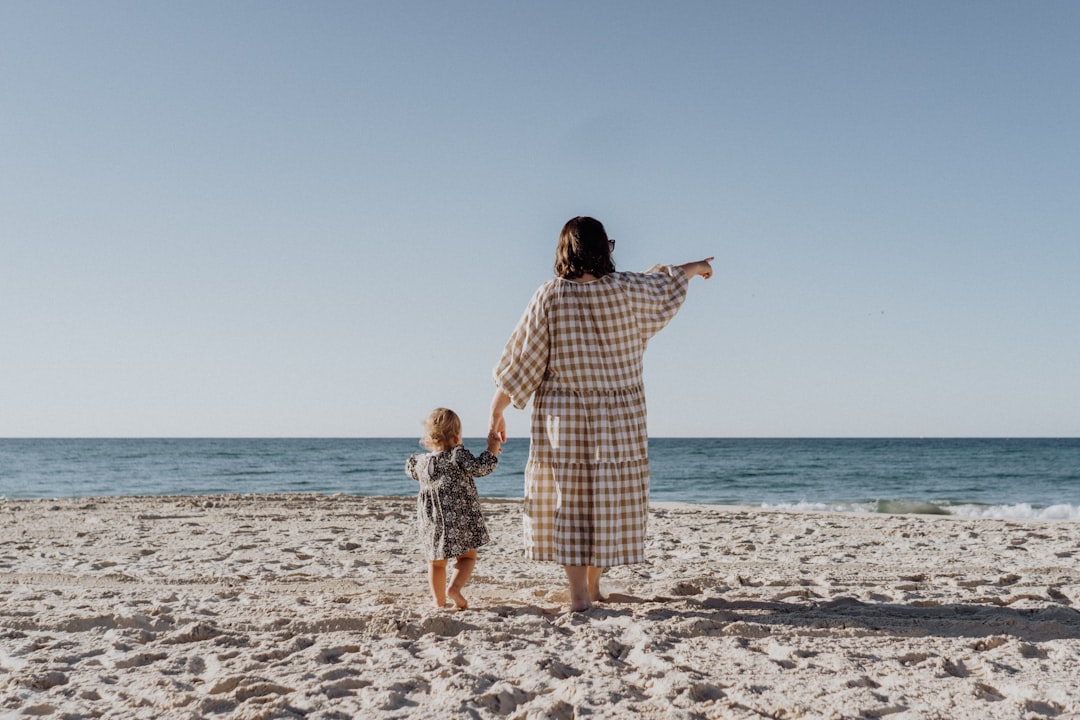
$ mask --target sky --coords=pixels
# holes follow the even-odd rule
[[[7,0],[0,13],[0,437],[410,437],[436,405],[457,409],[471,438],[486,433],[494,364],[535,288],[551,277],[557,236],[567,218],[591,214],[615,237],[618,270],[715,257],[713,279],[694,278],[680,314],[651,342],[644,361],[650,434],[657,437],[1080,437],[1080,4],[1065,1],[591,2],[69,2]],[[527,436],[529,410],[507,414],[510,437]]]

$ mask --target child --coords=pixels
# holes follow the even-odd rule
[[[490,541],[480,507],[478,493],[473,478],[486,476],[496,468],[501,447],[498,437],[488,436],[486,450],[477,457],[463,447],[460,419],[452,410],[437,407],[427,418],[421,445],[431,452],[414,454],[406,462],[405,473],[420,483],[417,503],[419,527],[424,552],[429,564],[429,580],[434,606],[440,608],[445,607],[447,594],[458,609],[465,609],[468,605],[461,591],[472,573],[477,557],[477,547]],[[449,591],[446,587],[446,564],[449,557],[457,557]]]

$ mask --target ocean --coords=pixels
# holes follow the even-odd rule
[[[1080,439],[702,439],[651,438],[652,500],[856,512],[953,514],[974,517],[1080,520]],[[406,457],[420,449],[415,439],[0,439],[0,498],[38,498],[134,495],[305,493],[406,496],[415,494],[416,486],[402,471]],[[521,498],[528,439],[512,439],[505,445],[497,472],[476,482],[482,496],[504,498]],[[477,453],[484,448],[483,440],[467,440],[465,445]]]

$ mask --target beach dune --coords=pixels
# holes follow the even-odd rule
[[[520,501],[484,500],[493,543],[483,548],[467,594],[471,608],[461,612],[427,609],[426,566],[414,540],[414,499],[305,495],[0,500],[0,716],[71,718],[911,718],[1080,718],[1080,552],[1077,523],[899,515],[787,512],[731,507],[656,503],[651,507],[647,565],[614,568],[604,576],[611,602],[586,613],[569,615],[562,569],[522,559]]]

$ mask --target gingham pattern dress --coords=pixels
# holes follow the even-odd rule
[[[530,452],[525,471],[524,539],[527,558],[568,565],[605,567],[645,562],[644,544],[648,510],[649,476],[646,404],[643,386],[643,355],[648,341],[674,317],[686,296],[689,277],[677,266],[657,266],[644,273],[615,272],[585,283],[556,278],[539,287],[508,342],[494,372],[495,384],[521,409],[533,397]]]

